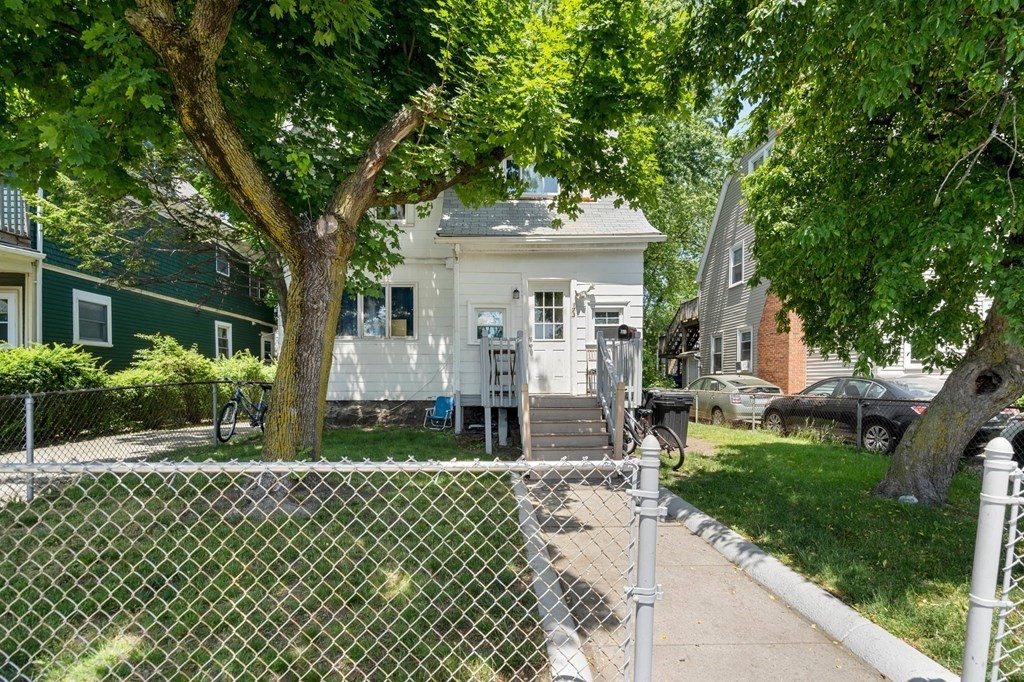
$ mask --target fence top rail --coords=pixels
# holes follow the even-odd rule
[[[634,469],[637,464],[631,460],[614,460],[606,459],[563,460],[546,462],[530,461],[422,461],[412,460],[360,461],[346,460],[331,462],[247,462],[241,461],[219,462],[96,462],[69,464],[52,464],[0,463],[0,474],[45,474],[54,475],[125,474],[227,473],[232,474],[265,473],[283,474],[292,473],[499,473],[535,474],[581,472],[620,473]]]
[[[72,389],[31,393],[0,395],[0,400],[24,400],[27,395],[31,395],[34,399],[43,397],[131,390],[154,388],[159,388],[193,386],[208,386],[228,384],[252,385],[269,384],[274,382],[254,381],[239,381],[224,379],[215,379],[211,380],[160,383],[118,386],[109,386],[79,389]]]

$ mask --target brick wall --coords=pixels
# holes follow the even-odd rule
[[[790,329],[789,333],[778,333],[776,325],[776,315],[781,307],[781,301],[773,294],[768,294],[759,324],[757,338],[757,376],[780,387],[786,394],[804,389],[806,382],[806,363],[807,353],[802,341],[802,321],[793,313],[789,313]]]

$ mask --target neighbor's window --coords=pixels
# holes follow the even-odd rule
[[[216,358],[231,358],[233,353],[232,342],[232,324],[216,320],[215,328]]]
[[[746,371],[750,369],[750,364],[752,361],[752,329],[746,329],[737,331],[737,361],[740,363],[747,362]]]
[[[743,282],[744,255],[742,242],[732,247],[730,251],[729,264],[729,285],[734,286]]]
[[[215,270],[218,275],[226,277],[229,277],[231,273],[231,264],[227,254],[221,247],[217,246],[215,250]]]
[[[73,342],[77,344],[107,346],[112,345],[111,326],[112,309],[111,308],[111,297],[73,289]]]
[[[712,338],[712,373],[721,373],[723,370],[723,338],[720,334]]]
[[[382,285],[380,294],[370,295],[343,294],[342,308],[337,327],[337,335],[352,338],[406,338],[415,336],[415,288],[410,285]]]
[[[619,310],[602,310],[598,309],[594,311],[594,337],[596,341],[597,335],[603,333],[606,340],[611,340],[617,338],[618,328],[622,323],[622,312]]]
[[[473,324],[475,331],[471,338],[479,339],[484,338],[505,338],[507,314],[507,308],[490,306],[473,307]]]
[[[256,301],[263,302],[266,292],[262,278],[257,274],[250,270],[248,277],[248,293],[250,298]]]
[[[506,177],[521,179],[527,184],[522,196],[535,195],[549,196],[557,194],[559,190],[558,181],[555,177],[541,175],[535,171],[533,165],[521,167],[509,159],[505,161],[505,169]]]

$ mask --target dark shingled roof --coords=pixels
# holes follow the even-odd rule
[[[502,202],[476,209],[465,206],[453,191],[446,191],[443,196],[440,225],[436,234],[442,237],[533,236],[619,236],[628,235],[657,237],[661,234],[648,222],[643,213],[624,204],[617,209],[612,198],[582,204],[583,212],[575,221],[561,215],[563,222],[559,229],[551,228],[551,221],[559,215],[548,208],[549,201],[531,199]]]

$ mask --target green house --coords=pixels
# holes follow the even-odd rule
[[[137,286],[114,286],[83,268],[80,262],[47,238],[40,226],[30,221],[26,203],[18,191],[0,184],[0,344],[13,346],[55,342],[81,345],[109,364],[107,369],[115,371],[127,366],[136,350],[146,344],[135,335],[163,333],[188,346],[195,344],[202,353],[213,358],[247,349],[259,358],[274,356],[275,311],[263,302],[265,290],[262,281],[251,273],[247,262],[215,247],[162,250],[153,255],[154,272],[143,273]]]

